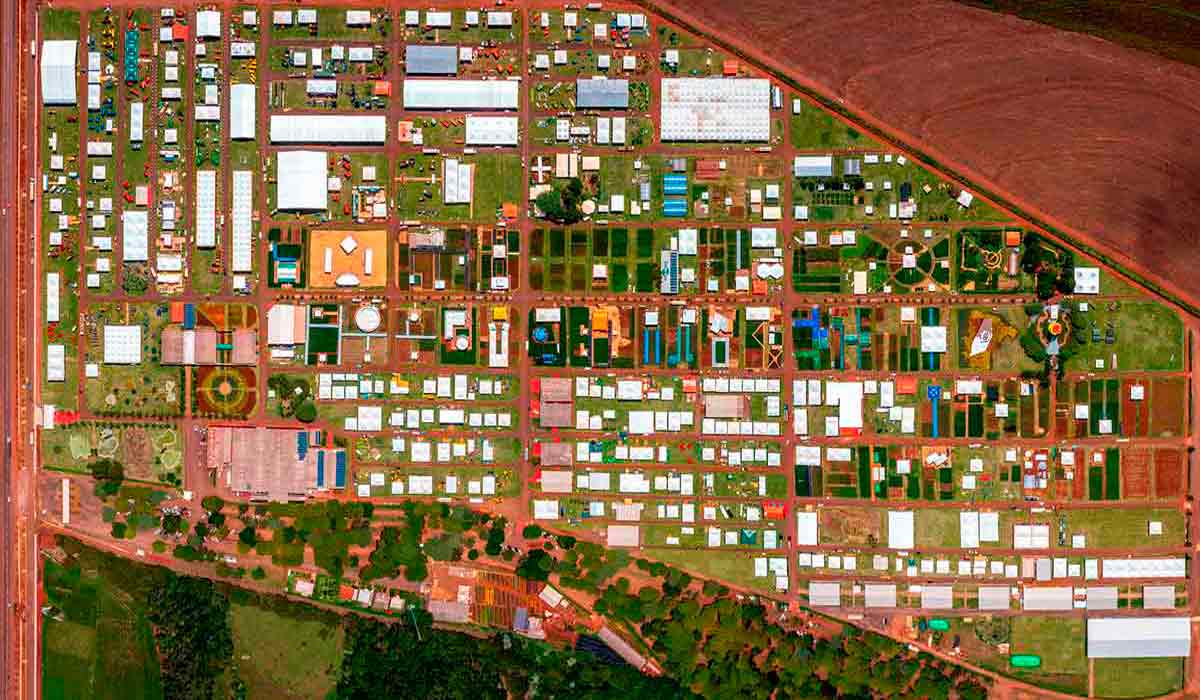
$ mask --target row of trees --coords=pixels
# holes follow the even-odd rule
[[[429,614],[421,610],[410,616],[411,624],[389,625],[367,618],[351,617],[346,624],[346,651],[335,696],[348,700],[389,700],[393,698],[443,700],[466,698],[486,700],[570,698],[574,700],[597,700],[607,698],[636,698],[640,700],[672,700],[697,697],[672,679],[648,677],[626,665],[608,665],[585,653],[559,650],[504,632],[483,639],[432,629]]]

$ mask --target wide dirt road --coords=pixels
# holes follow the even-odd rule
[[[1194,302],[1200,301],[1200,277],[1195,274],[1200,255],[1200,70],[1092,38],[940,0],[897,2],[889,0],[832,3],[809,0],[646,0],[646,5],[691,21],[750,56],[811,86],[894,130],[896,136],[983,185],[989,185],[1052,224],[1092,241],[1101,250]]]

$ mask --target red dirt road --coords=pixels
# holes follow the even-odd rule
[[[1194,225],[1200,212],[1200,69],[1124,48],[1108,42],[940,0],[897,2],[878,0],[833,4],[808,0],[642,0],[647,6],[686,20],[767,67],[782,72],[866,116],[874,125],[1081,240],[1192,302],[1200,301],[1200,279],[1194,271],[1200,262],[1200,231]]]

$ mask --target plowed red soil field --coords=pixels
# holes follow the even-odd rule
[[[1172,449],[1160,449],[1155,452],[1154,468],[1155,474],[1155,497],[1160,499],[1178,496],[1182,493],[1184,478],[1182,454],[1180,450]]]
[[[1194,272],[1200,260],[1200,186],[1200,70],[1093,38],[941,0],[863,0],[849,4],[804,0],[647,0],[647,4],[731,45],[750,58],[838,100],[904,141],[1066,230],[1194,302],[1200,299],[1200,278]]]
[[[1150,434],[1154,436],[1163,436],[1182,435],[1185,429],[1184,424],[1187,417],[1188,403],[1186,379],[1180,378],[1156,379],[1151,386],[1150,397],[1152,401],[1150,414],[1151,418]]]
[[[1144,499],[1149,495],[1150,481],[1150,468],[1151,456],[1149,450],[1128,450],[1124,455],[1121,463],[1122,495],[1128,499]]]

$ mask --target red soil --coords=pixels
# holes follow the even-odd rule
[[[646,0],[646,4],[734,46],[747,56],[835,98],[880,127],[1095,247],[1193,302],[1200,300],[1200,278],[1194,271],[1200,260],[1200,138],[1200,70],[1089,37],[941,0],[828,2],[808,0]]]
[[[1121,475],[1122,479],[1121,496],[1128,499],[1140,499],[1145,498],[1149,495],[1151,454],[1149,450],[1139,449],[1132,449],[1125,452],[1121,467]]]
[[[1178,496],[1183,492],[1183,483],[1184,479],[1182,451],[1174,449],[1160,449],[1155,452],[1155,496],[1160,499]]]

